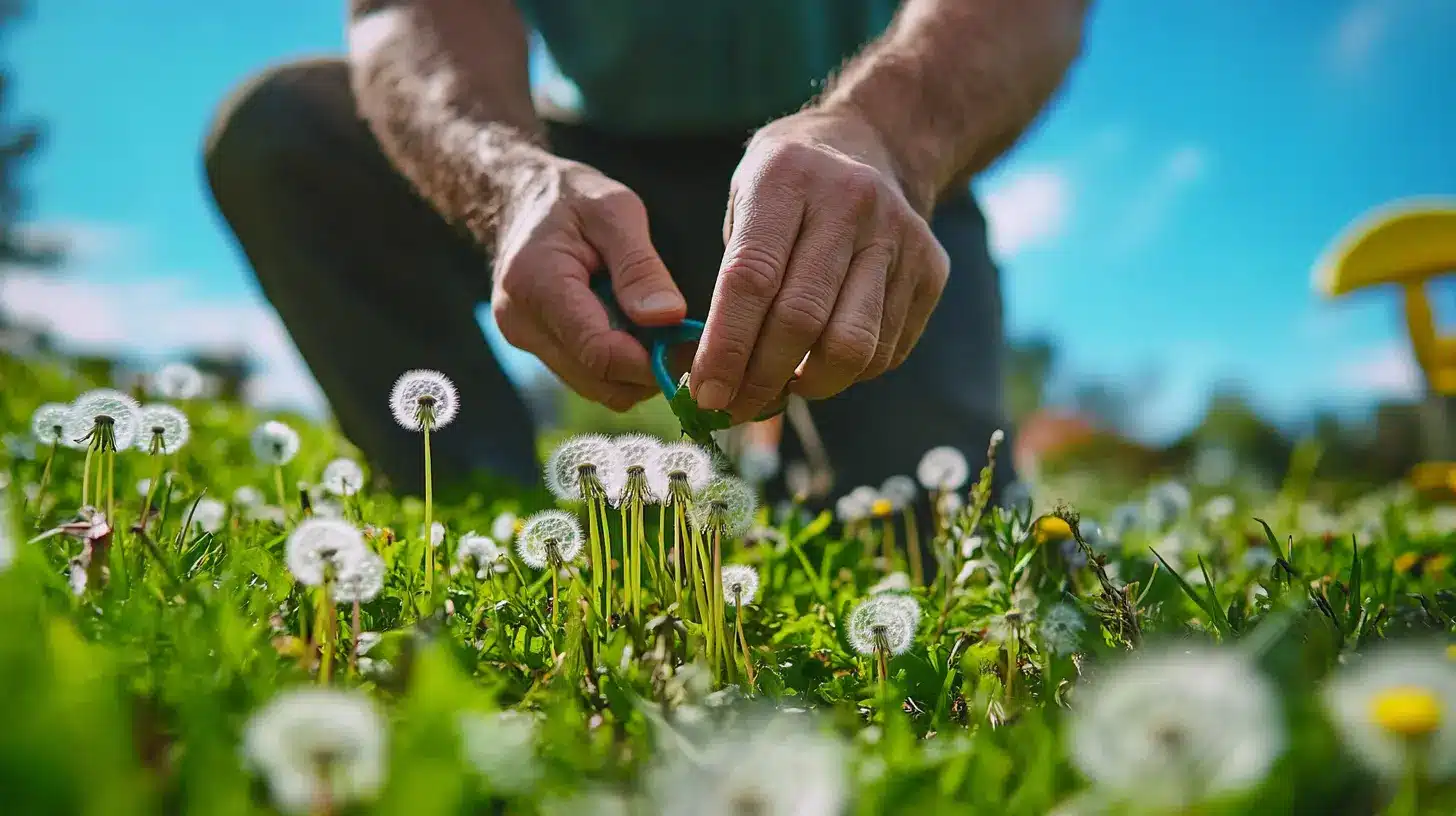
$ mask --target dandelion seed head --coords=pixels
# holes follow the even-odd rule
[[[660,502],[660,497],[654,493],[647,475],[663,445],[657,437],[645,434],[629,434],[612,438],[621,456],[624,470],[623,486],[617,504],[629,500],[634,493],[641,502],[648,504]]]
[[[848,524],[864,520],[869,515],[870,507],[851,494],[847,494],[837,499],[835,503],[835,516],[841,523]]]
[[[888,478],[883,482],[878,492],[882,498],[888,500],[895,511],[902,510],[912,504],[919,492],[916,481],[907,475],[896,475]]]
[[[503,545],[508,545],[515,537],[518,524],[518,517],[512,512],[503,512],[496,516],[491,525],[491,537]]]
[[[583,549],[583,531],[576,517],[570,513],[558,510],[546,510],[531,516],[524,523],[516,539],[516,551],[522,562],[533,569],[543,569],[552,565],[554,547],[554,558],[564,565],[574,562]]]
[[[424,431],[424,420],[429,417],[431,431],[444,428],[457,416],[459,409],[458,391],[452,381],[440,372],[426,369],[418,369],[405,372],[397,380],[390,394],[390,409],[397,423],[407,431]]]
[[[385,721],[369,698],[358,692],[317,688],[306,688],[283,692],[251,716],[243,735],[243,753],[251,765],[263,773],[275,803],[285,812],[307,814],[325,797],[338,807],[373,796],[383,784],[386,766]]]
[[[722,535],[732,538],[742,537],[752,527],[754,515],[757,508],[757,497],[752,487],[744,481],[735,477],[723,476],[712,481],[698,493],[691,509],[693,522],[702,531],[716,530]]]
[[[339,458],[330,462],[324,469],[321,479],[321,486],[332,495],[343,497],[352,496],[359,492],[364,482],[365,476],[362,466],[352,459],[346,458]]]
[[[191,511],[192,523],[208,533],[215,533],[220,530],[227,512],[227,507],[222,501],[208,497],[204,497],[198,500]]]
[[[310,586],[324,585],[327,571],[336,577],[349,571],[354,566],[353,562],[370,554],[361,533],[352,525],[343,521],[332,519],[310,518],[300,523],[288,537],[285,548],[285,561],[290,571],[298,582]]]
[[[80,440],[95,432],[102,423],[110,423],[111,433],[117,451],[127,450],[134,444],[137,437],[140,406],[135,399],[120,391],[102,388],[83,393],[72,405],[71,424],[65,429],[73,440]]]
[[[891,654],[902,654],[912,646],[920,616],[920,607],[913,597],[896,593],[883,593],[871,597],[861,602],[850,614],[845,637],[854,649],[862,654],[873,654],[881,647]]]
[[[1082,633],[1086,625],[1082,615],[1071,605],[1064,603],[1053,605],[1037,623],[1043,646],[1056,655],[1069,655],[1078,650]]]
[[[177,453],[189,440],[191,431],[189,421],[183,412],[171,405],[159,403],[142,406],[139,418],[139,427],[135,447],[142,452],[169,455]]]
[[[922,457],[917,467],[916,476],[922,487],[932,491],[955,491],[963,487],[969,479],[970,473],[969,465],[964,454],[956,448],[948,446],[940,446],[927,451]]]
[[[747,565],[727,565],[722,568],[721,576],[724,602],[732,606],[746,606],[752,604],[759,586],[759,577],[756,569]]]
[[[1002,505],[1017,517],[1021,519],[1029,519],[1033,509],[1033,493],[1031,485],[1021,480],[1016,480],[1007,485],[1002,497]]]
[[[536,752],[538,725],[536,716],[522,711],[501,711],[488,714],[471,712],[463,713],[458,722],[465,757],[476,772],[482,776],[493,792],[505,795],[517,795],[529,791],[541,777],[542,770]]]
[[[909,592],[911,588],[910,576],[902,571],[896,571],[887,575],[868,590],[871,595],[894,592],[899,593]]]
[[[251,436],[251,447],[255,457],[259,462],[267,466],[282,466],[288,464],[297,454],[301,446],[300,436],[292,427],[280,421],[270,420],[257,426]]]
[[[255,487],[248,485],[244,485],[237,488],[234,492],[232,498],[233,503],[241,507],[251,507],[262,504],[265,500],[261,492]]]
[[[52,402],[40,405],[32,415],[31,426],[32,434],[39,444],[49,446],[58,445],[73,449],[82,447],[68,431],[72,426],[72,406],[66,404]]]
[[[622,453],[609,437],[597,434],[584,434],[570,438],[557,447],[549,457],[546,467],[546,480],[548,488],[558,500],[566,502],[582,500],[586,494],[594,498],[606,498],[615,502],[626,483],[626,467]]]
[[[346,558],[329,590],[335,603],[367,603],[375,598],[383,591],[386,567],[382,558],[366,549],[355,557]]]
[[[188,363],[174,362],[163,366],[151,375],[151,392],[158,398],[170,400],[191,400],[202,396],[205,384],[204,377],[198,369]]]
[[[714,467],[711,453],[701,446],[688,442],[676,442],[663,445],[647,470],[648,485],[653,494],[659,496],[664,503],[670,504],[674,501],[671,486],[676,481],[683,485],[690,496],[695,496],[707,487],[714,475]]]
[[[847,763],[849,752],[842,741],[817,729],[804,716],[758,714],[711,735],[694,758],[680,751],[663,752],[649,772],[648,785],[651,812],[664,816],[839,816],[847,805],[849,782]]]
[[[432,522],[428,531],[428,537],[431,547],[437,548],[443,545],[446,534],[446,529],[442,522],[435,521]]]
[[[778,474],[781,466],[781,457],[777,447],[759,444],[745,446],[738,459],[738,470],[744,480],[752,484],[763,484]]]
[[[1192,504],[1191,494],[1185,486],[1175,481],[1166,481],[1157,485],[1150,491],[1146,503],[1144,517],[1154,529],[1163,529],[1175,523],[1189,512]]]
[[[1432,779],[1444,779],[1456,775],[1456,665],[1445,655],[1446,647],[1434,642],[1416,642],[1381,646],[1339,670],[1324,689],[1324,702],[1337,732],[1356,757],[1371,770],[1391,780],[1402,778],[1414,750],[1424,752],[1425,773]]]
[[[1285,747],[1283,718],[1273,686],[1244,655],[1234,650],[1200,646],[1189,649],[1150,649],[1103,669],[1080,691],[1073,709],[1069,733],[1073,761],[1089,779],[1110,795],[1162,810],[1184,808],[1201,796],[1217,796],[1245,790],[1261,782]]]
[[[496,541],[490,537],[478,534],[472,530],[460,537],[457,550],[457,563],[463,567],[473,561],[476,567],[476,578],[480,580],[486,579],[500,560],[504,557],[504,553]]]

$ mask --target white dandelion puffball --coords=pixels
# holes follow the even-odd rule
[[[431,547],[437,548],[443,545],[446,534],[446,529],[442,522],[435,521],[431,523],[428,536]]]
[[[841,523],[848,524],[861,521],[868,517],[871,508],[852,493],[840,497],[835,503],[835,516]]]
[[[364,482],[365,476],[363,468],[354,460],[346,458],[339,458],[332,461],[325,467],[320,482],[322,487],[332,495],[343,497],[352,496],[359,492]]]
[[[456,557],[458,565],[465,566],[473,560],[476,567],[476,579],[486,579],[505,554],[492,538],[478,534],[472,530],[463,535],[459,540]]]
[[[299,436],[293,428],[283,422],[272,420],[263,423],[255,428],[251,436],[251,447],[256,458],[263,464],[269,466],[282,466],[287,464],[298,454],[301,444]]]
[[[1005,489],[1001,502],[1004,507],[1020,519],[1030,519],[1033,509],[1033,498],[1031,485],[1023,481],[1017,480],[1010,483]]]
[[[609,437],[597,434],[583,434],[568,439],[557,447],[548,458],[545,475],[547,487],[558,500],[568,502],[591,498],[604,497],[615,502],[626,482],[626,469],[622,453]]]
[[[252,486],[246,485],[237,488],[232,495],[232,500],[234,504],[243,507],[250,507],[261,505],[265,500],[260,490]]]
[[[370,553],[360,531],[349,523],[333,519],[309,518],[300,523],[288,537],[285,550],[285,561],[290,571],[298,582],[310,586],[319,586],[325,582],[326,572],[331,570],[335,578],[351,569],[354,561]]]
[[[694,523],[702,531],[716,530],[729,538],[738,538],[747,533],[752,526],[757,505],[757,497],[753,488],[745,481],[734,477],[723,476],[714,480],[699,492],[691,509]]]
[[[429,417],[431,430],[438,430],[448,425],[458,415],[459,405],[457,388],[449,378],[437,371],[421,369],[404,372],[397,380],[390,395],[390,407],[396,422],[407,431],[424,431],[424,418]]]
[[[1069,655],[1078,650],[1082,633],[1086,625],[1082,616],[1072,605],[1060,603],[1051,607],[1038,622],[1038,629],[1043,646],[1054,655]]]
[[[661,499],[653,491],[647,479],[647,475],[663,445],[662,441],[656,437],[646,434],[629,434],[615,437],[612,440],[620,454],[624,471],[628,479],[642,491],[641,500],[650,504],[657,503]],[[626,499],[627,485],[624,481],[623,494],[622,498]]]
[[[689,496],[694,496],[708,486],[714,476],[714,467],[711,453],[703,447],[690,442],[677,442],[663,445],[647,472],[649,487],[664,503],[671,504],[673,500],[671,485],[675,483],[686,489]]]
[[[932,491],[954,491],[964,486],[969,479],[970,469],[965,456],[958,449],[948,446],[940,446],[927,451],[920,460],[916,470],[916,476],[922,487]]]
[[[80,440],[91,434],[102,424],[110,423],[116,451],[126,450],[134,444],[137,436],[140,407],[136,400],[124,393],[113,389],[96,389],[81,395],[72,405],[71,423],[66,430],[73,440]],[[99,444],[92,440],[91,445]]]
[[[332,599],[337,603],[366,603],[376,598],[383,589],[386,567],[382,558],[372,552],[366,550],[357,556],[345,559],[330,589]]]
[[[734,606],[746,606],[752,603],[756,595],[759,585],[759,577],[757,572],[753,567],[745,565],[727,565],[722,568],[721,577],[724,599],[727,604]]]
[[[869,593],[872,595],[890,592],[909,592],[911,588],[911,580],[909,575],[902,571],[895,571],[886,576],[870,588]]]
[[[891,654],[902,654],[911,647],[919,623],[920,613],[919,605],[911,596],[892,593],[886,593],[873,596],[861,602],[851,613],[848,620],[846,639],[855,650],[863,654],[871,654],[882,648]]]
[[[761,816],[841,816],[847,804],[849,783],[847,764],[848,750],[840,740],[815,728],[812,719],[788,714],[760,714],[711,736],[693,758],[683,751],[665,751],[648,773],[650,812],[664,816],[738,816],[749,813]]]
[[[172,455],[178,452],[190,438],[190,424],[185,414],[173,406],[165,404],[148,404],[141,409],[139,420],[139,429],[135,446],[140,451],[165,455]]]
[[[177,362],[168,364],[157,370],[151,377],[151,391],[157,397],[170,400],[191,400],[202,396],[205,384],[204,377],[198,369],[189,364]]]
[[[502,544],[508,544],[515,538],[518,519],[514,513],[504,512],[495,517],[491,526],[491,537]]]
[[[548,510],[537,513],[526,520],[516,540],[516,551],[522,562],[534,569],[543,569],[552,564],[553,559],[563,564],[572,562],[581,554],[583,543],[583,531],[575,516],[568,512],[557,510]]]
[[[1202,509],[1202,513],[1205,519],[1211,523],[1216,524],[1222,523],[1231,517],[1236,510],[1236,503],[1234,497],[1227,495],[1219,495],[1207,500]]]
[[[1113,509],[1106,532],[1114,542],[1120,542],[1123,537],[1141,528],[1144,524],[1144,517],[1143,508],[1139,505],[1131,503],[1125,503]]]
[[[192,523],[209,533],[215,533],[220,530],[227,512],[227,507],[222,501],[207,497],[199,499],[191,511]]]
[[[81,447],[68,430],[72,425],[72,407],[66,404],[53,402],[40,405],[32,415],[31,426],[32,433],[37,442],[43,445],[73,448]]]
[[[742,478],[753,484],[762,484],[777,476],[782,465],[780,452],[777,447],[761,444],[754,444],[745,447],[738,458],[737,467]]]
[[[1185,807],[1201,796],[1215,796],[1245,790],[1261,782],[1285,747],[1284,718],[1273,686],[1244,655],[1234,650],[1199,646],[1187,649],[1150,649],[1101,670],[1077,695],[1071,718],[1069,737],[1073,762],[1104,792],[1148,808],[1175,809]]]
[[[382,785],[386,768],[386,744],[385,721],[368,697],[359,692],[316,688],[305,688],[284,692],[253,714],[245,727],[242,750],[249,763],[263,773],[275,803],[287,813],[312,813],[320,801],[329,801],[336,807],[372,797]]]
[[[518,795],[531,789],[540,778],[542,769],[536,755],[537,718],[523,711],[501,711],[488,714],[472,712],[462,713],[458,722],[464,755],[472,767],[487,783],[492,791],[504,795]]]
[[[1157,485],[1150,491],[1146,504],[1145,517],[1154,528],[1161,529],[1173,524],[1189,512],[1192,505],[1191,495],[1186,487],[1175,481],[1167,481]]]
[[[1424,772],[1430,779],[1446,779],[1456,774],[1456,662],[1447,657],[1444,644],[1417,641],[1413,644],[1390,645],[1378,648],[1342,669],[1328,682],[1323,697],[1332,721],[1346,746],[1366,767],[1388,778],[1399,779],[1406,771],[1412,751],[1424,751]]]
[[[916,481],[908,476],[902,475],[888,477],[883,483],[878,491],[881,497],[889,501],[895,510],[901,510],[911,505],[919,492]]]

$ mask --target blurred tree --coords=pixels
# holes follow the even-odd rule
[[[43,138],[43,129],[36,123],[12,124],[9,118],[6,104],[9,100],[10,78],[8,71],[0,70],[0,274],[10,267],[43,268],[53,266],[60,260],[62,247],[55,240],[37,236],[20,228],[19,222],[25,206],[25,192],[19,180],[19,173],[24,163],[40,146]],[[0,39],[4,36],[9,26],[23,15],[26,5],[25,0],[0,0]]]
[[[1056,350],[1052,341],[1047,337],[1035,336],[1008,342],[1005,361],[1004,382],[1006,406],[1012,420],[1018,422],[1038,410],[1045,401],[1048,383],[1056,361]]]

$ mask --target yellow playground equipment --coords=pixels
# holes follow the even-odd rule
[[[1365,214],[1340,235],[1315,269],[1314,287],[1326,297],[1339,297],[1363,288],[1380,285],[1400,286],[1414,356],[1427,384],[1426,443],[1434,458],[1415,467],[1410,480],[1420,490],[1448,492],[1456,490],[1456,377],[1456,336],[1440,336],[1426,288],[1431,278],[1456,272],[1456,198],[1421,198],[1398,201]]]

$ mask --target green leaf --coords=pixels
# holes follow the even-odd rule
[[[704,410],[698,406],[689,389],[689,375],[685,373],[680,380],[676,391],[668,403],[677,418],[684,434],[697,443],[713,450],[718,457],[724,457],[711,436],[714,431],[727,429],[731,424],[731,416],[724,410]]]
[[[1364,604],[1362,594],[1362,560],[1357,538],[1352,535],[1352,563],[1350,568],[1349,589],[1347,608],[1347,634],[1354,634],[1358,629]]]
[[[1150,548],[1150,549],[1169,575],[1174,579],[1186,595],[1195,602],[1208,618],[1211,624],[1218,628],[1222,619],[1222,613],[1189,584],[1177,571],[1172,568],[1160,554]],[[1223,628],[1218,629],[1220,635],[1226,635]],[[1221,624],[1226,627],[1226,621]]]

